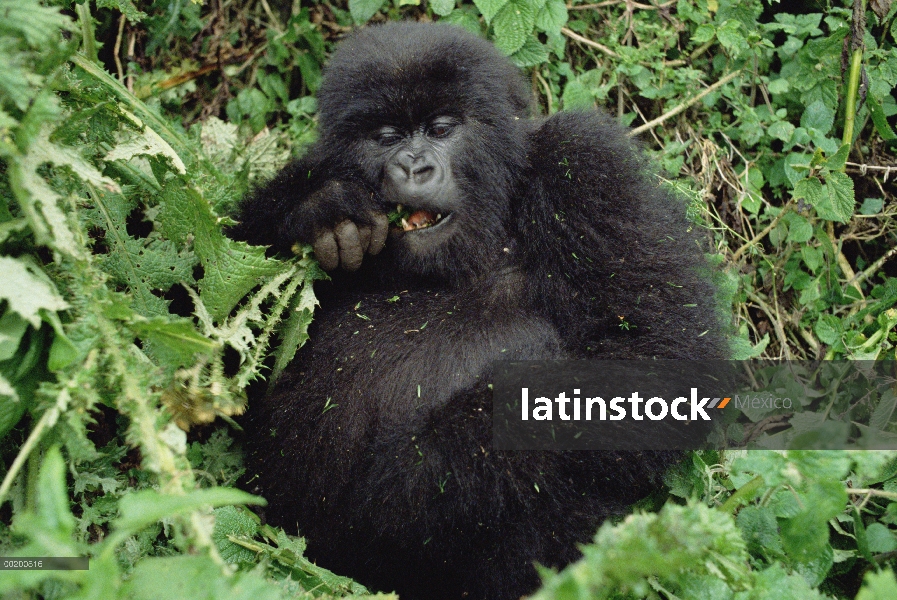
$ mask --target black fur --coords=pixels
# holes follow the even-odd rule
[[[320,232],[347,218],[361,224],[390,206],[381,189],[383,165],[370,154],[369,132],[384,123],[413,127],[439,113],[464,121],[449,162],[461,196],[452,238],[424,253],[410,252],[403,234],[392,234],[381,254],[366,257],[357,273],[339,272],[318,288],[321,301],[310,339],[269,395],[252,397],[246,425],[251,446],[250,475],[269,503],[267,519],[308,537],[308,553],[320,564],[378,589],[399,591],[403,598],[511,599],[533,590],[538,582],[533,562],[559,567],[577,557],[576,543],[588,542],[600,521],[651,492],[672,454],[494,452],[491,448],[491,361],[510,358],[721,358],[727,354],[699,242],[681,203],[661,187],[621,126],[597,112],[566,112],[544,119],[529,118],[529,91],[517,70],[488,43],[451,26],[394,23],[359,31],[343,43],[330,64],[320,96],[321,137],[308,153],[244,202],[234,236],[285,251],[296,241],[311,243]]]

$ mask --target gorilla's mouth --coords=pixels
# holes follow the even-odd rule
[[[394,212],[389,215],[390,223],[397,229],[407,232],[435,228],[450,220],[451,213],[444,214],[424,209],[415,209],[398,204]]]

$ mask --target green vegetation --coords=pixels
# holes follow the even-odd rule
[[[757,0],[604,1],[586,5],[555,0],[339,0],[311,3],[265,0],[196,3],[188,0],[0,0],[0,545],[0,554],[26,556],[90,555],[90,571],[0,571],[0,595],[5,598],[261,598],[365,596],[368,591],[303,559],[304,541],[260,523],[245,506],[264,501],[233,488],[242,471],[240,450],[229,435],[231,417],[245,409],[245,386],[256,378],[277,376],[304,341],[316,302],[310,283],[324,275],[302,247],[291,260],[276,260],[221,233],[234,204],[255,180],[269,176],[312,140],[321,67],[336,40],[357,24],[388,19],[428,19],[461,25],[489,38],[527,72],[543,113],[602,106],[636,129],[675,187],[687,196],[696,225],[709,228],[726,300],[733,305],[739,358],[895,359],[897,313],[897,206],[893,184],[897,72],[897,4],[887,1],[764,3]],[[547,578],[539,598],[897,598],[897,453],[853,451],[701,453],[668,476],[669,497],[648,499],[635,515],[602,527],[581,561]],[[878,430],[895,434],[893,389],[868,398]]]

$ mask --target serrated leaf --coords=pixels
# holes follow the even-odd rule
[[[881,600],[885,598],[897,598],[897,578],[894,573],[890,568],[879,571],[871,571],[867,572],[864,578],[862,587],[856,597],[856,600]]]
[[[448,16],[454,9],[456,4],[456,0],[429,0],[429,5],[434,13],[440,16]]]
[[[307,280],[290,308],[290,314],[281,332],[282,341],[275,352],[275,364],[272,371],[271,382],[275,381],[292,360],[296,352],[309,338],[307,333],[308,327],[312,321],[315,307],[320,305],[315,297],[312,282]]]
[[[7,34],[20,34],[32,47],[40,48],[56,42],[61,30],[75,30],[75,25],[70,18],[60,13],[59,8],[42,6],[38,3],[24,2],[20,0],[0,0],[0,33]]]
[[[68,167],[83,181],[100,189],[119,191],[118,185],[91,165],[73,148],[65,147],[50,142],[51,126],[45,124],[31,144],[25,156],[9,163],[9,173],[12,186],[39,244],[49,245],[70,256],[80,258],[84,253],[82,246],[76,242],[65,214],[58,205],[61,198],[37,171],[42,165],[49,164]]]
[[[162,345],[167,351],[165,357],[168,363],[175,367],[191,365],[197,353],[209,355],[213,354],[218,348],[217,344],[197,331],[192,321],[188,319],[167,315],[148,319],[136,319],[127,325],[140,338],[152,343],[154,349]]]
[[[98,8],[111,8],[116,9],[124,15],[129,22],[136,23],[140,22],[147,15],[145,13],[137,9],[137,8],[132,0],[97,0],[96,4]]]
[[[488,25],[496,15],[510,0],[474,0],[474,3],[484,18]]]
[[[823,135],[827,134],[833,126],[835,113],[833,109],[828,106],[821,101],[816,100],[806,107],[801,117],[801,126],[807,129],[813,128]]]
[[[349,0],[349,10],[351,15],[356,23],[363,24],[372,18],[380,9],[383,5],[385,0]]]
[[[568,22],[568,13],[566,5],[563,0],[548,0],[536,15],[535,26],[540,30],[547,33],[559,33],[561,28]]]
[[[509,57],[512,62],[517,66],[521,68],[525,68],[543,64],[549,60],[549,55],[548,48],[542,44],[534,36],[528,36],[523,47]]]
[[[810,205],[815,206],[823,200],[823,187],[821,182],[815,177],[810,178],[804,179],[796,182],[792,194],[794,199],[804,198]]]
[[[238,572],[228,576],[223,576],[221,566],[206,555],[181,555],[165,557],[149,557],[140,561],[130,574],[120,593],[120,597],[136,600],[156,600],[160,598],[171,600],[224,599],[233,600],[280,600],[285,597],[278,586],[254,572]],[[309,592],[305,597],[312,597]]]
[[[850,144],[842,144],[839,148],[837,152],[829,157],[828,158],[825,164],[826,167],[834,171],[837,171],[842,169],[849,155],[850,149]]]
[[[181,159],[171,146],[149,127],[144,125],[133,115],[126,113],[128,117],[143,129],[140,133],[127,129],[120,135],[115,145],[103,159],[107,161],[120,160],[128,160],[136,156],[161,156],[169,162],[179,174],[186,174],[186,168]]]
[[[894,414],[895,409],[897,409],[897,397],[892,390],[886,390],[883,394],[871,416],[868,424],[875,429],[886,430],[888,426],[891,422]]]
[[[716,34],[717,38],[721,45],[731,53],[733,57],[737,57],[743,52],[749,50],[747,40],[741,32],[741,23],[733,19],[725,22],[722,26],[717,29]]]
[[[208,203],[196,190],[186,187],[174,180],[166,186],[161,196],[162,203],[158,221],[166,237],[180,244],[192,242],[194,251],[199,258],[204,270],[204,277],[199,281],[200,297],[212,319],[218,322],[225,318],[242,298],[251,290],[269,277],[283,272],[288,268],[283,262],[266,258],[264,248],[250,246],[242,242],[234,242],[223,235],[219,222]]]
[[[814,327],[814,330],[817,336],[824,344],[831,345],[835,344],[840,341],[843,330],[841,322],[835,315],[824,314],[820,315]]]
[[[210,507],[229,505],[248,504],[265,505],[266,501],[260,497],[252,495],[240,490],[229,488],[215,487],[194,490],[184,495],[169,495],[150,489],[141,490],[124,496],[119,505],[120,517],[113,522],[113,527],[117,535],[133,535],[143,528],[164,518]]]
[[[496,47],[507,55],[511,55],[523,47],[527,39],[532,33],[535,21],[535,13],[532,7],[523,0],[510,0],[499,12],[495,17],[492,24],[494,30]]]
[[[181,282],[193,283],[192,271],[197,261],[193,253],[185,250],[179,252],[172,241],[160,239],[136,239],[123,236],[124,226],[117,230],[106,238],[115,250],[99,258],[99,265],[116,280],[126,285],[134,300],[133,305],[136,311],[147,318],[156,315],[164,316],[168,314],[168,303],[152,292],[167,291],[173,285]]]
[[[40,326],[41,318],[39,314],[39,310],[58,311],[68,308],[68,303],[64,301],[48,278],[38,271],[36,267],[28,264],[24,261],[0,255],[0,271],[3,275],[3,284],[0,288],[0,298],[8,302],[9,309],[18,314],[36,328]]]
[[[826,174],[826,182],[821,199],[814,207],[819,217],[823,219],[845,223],[854,215],[855,202],[853,184],[853,180],[844,173],[836,172]]]
[[[214,510],[215,522],[212,538],[224,560],[229,563],[234,564],[246,563],[253,565],[256,561],[256,554],[250,550],[231,541],[228,536],[251,538],[257,534],[259,524],[256,517],[255,519],[246,508],[234,506],[225,506]]]

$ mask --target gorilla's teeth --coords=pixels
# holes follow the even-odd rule
[[[397,204],[396,207],[396,212],[397,212],[401,213],[403,209],[403,205],[401,204]]]
[[[402,218],[400,222],[400,223],[402,227],[406,231],[410,229],[410,225],[409,224],[405,218]]]
[[[442,217],[442,215],[441,214],[437,214],[436,219],[436,221],[439,221]]]

